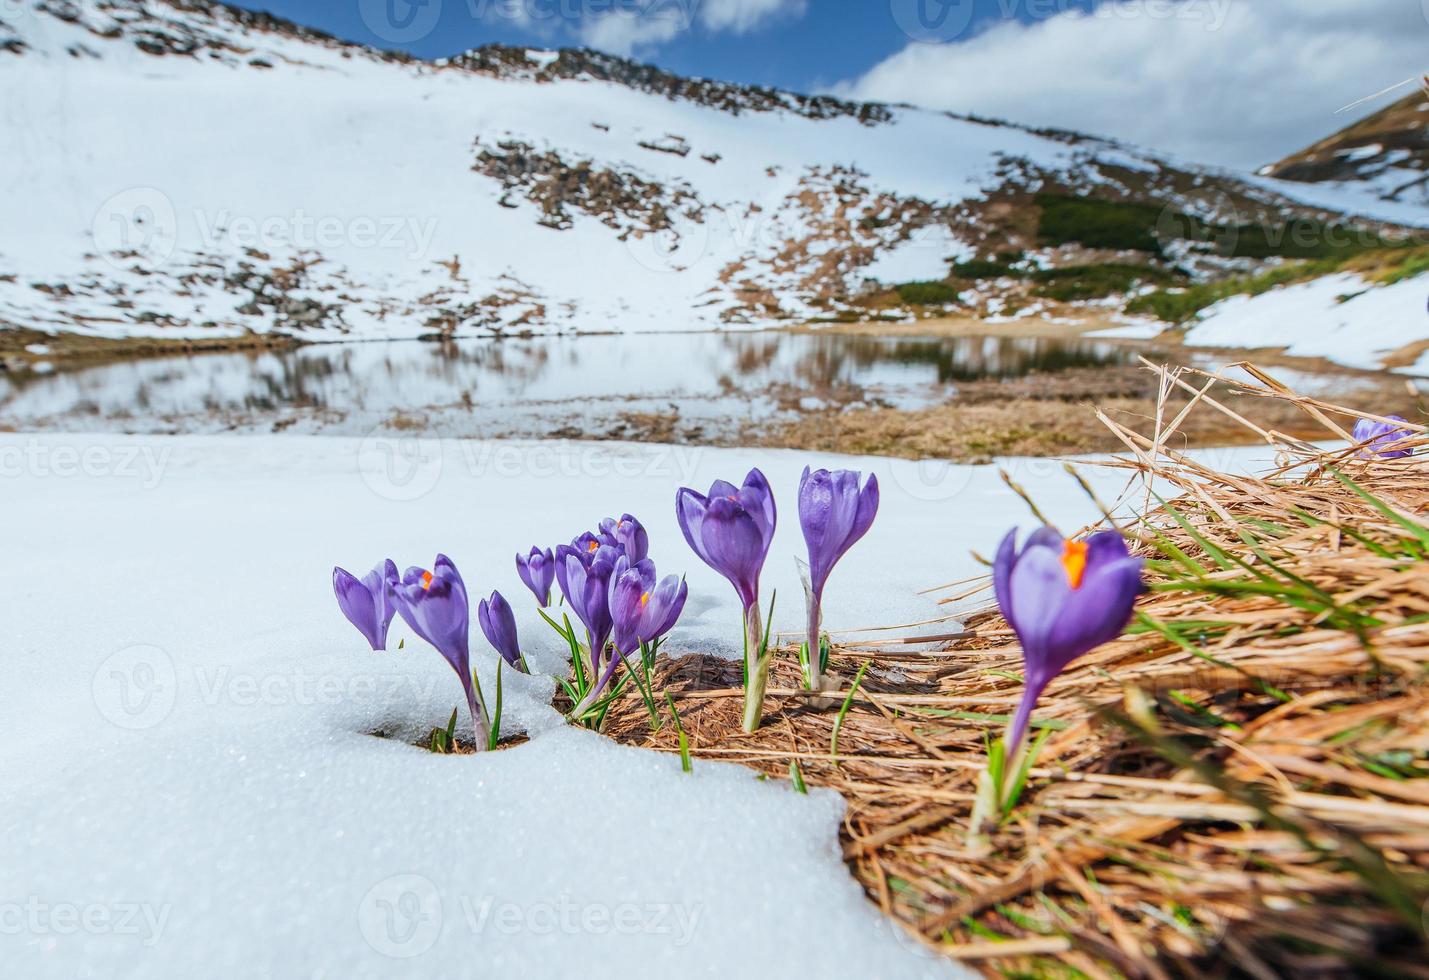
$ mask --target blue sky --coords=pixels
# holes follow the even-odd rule
[[[1095,5],[1096,0],[1044,0],[1040,3],[1005,0],[426,0],[439,9],[435,23],[411,40],[402,39],[398,29],[381,38],[369,25],[389,0],[238,0],[237,6],[262,9],[349,40],[405,50],[422,57],[437,57],[489,43],[546,46],[592,45],[634,56],[680,73],[810,92],[858,76],[911,43],[900,22],[916,25],[919,5],[937,40],[961,40],[1006,18],[1029,20],[1037,10]],[[673,22],[679,29],[662,32],[659,40],[631,43],[637,20]],[[431,16],[425,11],[411,11],[408,0],[390,0],[396,19]],[[604,18],[627,29],[595,34],[594,23]]]

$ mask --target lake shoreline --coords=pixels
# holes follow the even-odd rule
[[[29,349],[27,361],[0,373],[0,429],[11,431],[105,431],[155,434],[282,432],[412,438],[620,441],[719,447],[751,446],[976,463],[1011,455],[1047,457],[1122,450],[1122,446],[1096,416],[1093,404],[1124,421],[1155,417],[1158,381],[1140,359],[1218,370],[1248,358],[1299,387],[1367,412],[1413,411],[1415,395],[1410,378],[1263,351],[1187,348],[1168,336],[1153,340],[1088,335],[1091,323],[954,321],[913,324],[846,324],[773,330],[523,335],[427,341],[306,342],[270,335],[241,338],[237,346],[131,341]],[[1213,412],[1182,433],[1183,447],[1243,443],[1246,430]],[[1311,435],[1316,424],[1309,416],[1282,410],[1271,424],[1288,435]],[[1235,404],[1237,396],[1220,385],[1212,393]]]

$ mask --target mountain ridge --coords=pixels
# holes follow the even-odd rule
[[[1254,261],[1214,254],[1203,230],[1260,223],[1331,222],[1356,213],[1371,230],[1423,221],[1423,212],[1366,196],[1202,167],[1112,140],[967,116],[697,79],[589,50],[488,46],[430,61],[358,45],[279,18],[204,0],[40,0],[3,25],[0,80],[14,96],[0,134],[21,151],[0,160],[0,177],[17,190],[0,227],[0,326],[110,336],[214,338],[278,332],[309,339],[543,330],[630,330],[747,327],[864,315],[911,317],[952,307],[982,315],[1006,313],[999,291],[969,281],[944,303],[899,302],[901,284],[948,279],[950,263],[1017,253],[1029,267],[1170,261],[1198,276],[1254,268]],[[1066,198],[1098,201],[1108,222],[1154,207],[1129,243],[1047,239],[1047,202]],[[1044,296],[1020,307],[1017,315],[1054,314],[1060,301]],[[1165,238],[1165,249],[1137,244],[1151,231]]]

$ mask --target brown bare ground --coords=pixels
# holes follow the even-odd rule
[[[1242,406],[1202,397],[1184,414],[1168,405],[1139,431],[1104,419],[1127,453],[1118,464],[1179,494],[1177,515],[1161,509],[1124,521],[1123,531],[1149,555],[1183,554],[1201,573],[1169,560],[1147,568],[1152,591],[1139,605],[1140,626],[1067,670],[1041,699],[1033,725],[1049,731],[1017,810],[991,834],[991,850],[970,848],[966,837],[987,735],[998,735],[1020,694],[1020,650],[1005,621],[992,609],[953,616],[984,592],[985,580],[941,585],[949,622],[915,629],[893,625],[868,640],[837,644],[831,660],[849,707],[833,751],[838,714],[797,690],[798,667],[788,648],[775,660],[761,731],[741,733],[737,665],[696,655],[659,663],[657,681],[677,703],[695,768],[714,760],[742,763],[773,779],[790,779],[794,764],[807,784],[835,789],[846,798],[843,856],[872,901],[934,955],[956,957],[991,977],[1428,977],[1422,907],[1429,894],[1429,564],[1419,559],[1429,541],[1429,464],[1422,460],[1366,462],[1350,448],[1327,454],[1271,430],[1260,411],[1290,406],[1318,423],[1323,437],[1342,438],[1353,415],[1267,384],[1246,387]],[[1236,414],[1246,428],[1282,452],[1286,468],[1259,479],[1216,472],[1170,450],[1173,433],[1197,413]],[[651,735],[644,706],[632,695],[612,709],[605,730],[617,739],[668,753],[679,750],[673,723]],[[1229,586],[1262,580],[1297,583],[1331,599],[1330,606],[1287,602],[1273,593]],[[1166,386],[1202,388],[1204,377],[1166,373]],[[1331,466],[1352,477],[1373,500],[1333,476]],[[848,690],[848,679],[866,662],[863,685]],[[928,630],[952,635],[929,645]]]
[[[955,400],[922,410],[879,408],[855,412],[832,409],[804,414],[796,420],[742,433],[750,443],[773,447],[983,463],[1001,455],[1052,456],[1114,451],[1123,445],[1098,418],[1098,410],[1133,428],[1155,420],[1158,409],[1178,411],[1191,397],[1183,391],[1174,392],[1162,403],[1155,374],[1138,367],[1071,370],[1009,381],[988,380],[962,384]],[[1188,417],[1171,438],[1170,446],[1233,445],[1258,441],[1260,437],[1233,419],[1218,412],[1197,412]],[[1347,408],[1414,415],[1417,399],[1400,378],[1361,376],[1355,391],[1336,400]],[[1266,427],[1299,438],[1323,437],[1323,427],[1291,403],[1262,400],[1255,408]],[[1247,401],[1248,397],[1223,384],[1214,388],[1233,405]]]

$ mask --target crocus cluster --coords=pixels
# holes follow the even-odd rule
[[[1120,533],[1113,531],[1098,532],[1084,541],[1064,539],[1055,529],[1044,527],[1034,532],[1019,550],[1015,528],[1002,541],[994,561],[993,584],[1000,609],[1021,643],[1025,668],[1023,696],[1005,738],[1006,759],[1013,759],[1030,721],[1033,707],[1049,683],[1079,657],[1119,636],[1131,617],[1135,601],[1143,588],[1141,578],[1143,559],[1131,556]]]
[[[1387,459],[1407,458],[1413,455],[1413,450],[1402,445],[1403,440],[1414,438],[1418,433],[1408,427],[1407,420],[1397,415],[1384,416],[1385,421],[1366,419],[1357,420],[1352,431],[1352,437],[1355,443],[1364,445],[1363,453]]]
[[[430,570],[412,566],[399,579],[395,564],[389,559],[360,579],[340,567],[333,569],[333,587],[342,613],[366,638],[374,651],[385,650],[387,633],[394,613],[399,614],[416,635],[434,647],[456,672],[466,696],[478,749],[487,746],[490,726],[470,666],[469,639],[469,606],[465,585],[453,562],[444,555],[438,555]]]
[[[341,611],[375,651],[385,650],[388,630],[394,614],[399,614],[417,636],[435,648],[457,673],[468,703],[477,749],[486,748],[490,741],[490,724],[469,657],[470,607],[465,583],[452,560],[440,553],[430,569],[410,567],[399,577],[395,563],[388,559],[360,579],[340,567],[333,570],[333,587]],[[511,606],[499,592],[478,603],[478,620],[483,633],[507,665],[526,672]]]
[[[619,667],[640,650],[651,650],[675,625],[684,607],[689,588],[679,576],[658,577],[654,562],[649,558],[649,534],[638,519],[625,513],[622,517],[602,519],[595,532],[584,532],[568,543],[544,552],[534,548],[525,556],[517,556],[518,571],[541,605],[549,605],[550,576],[555,578],[567,605],[585,629],[585,647],[589,660],[588,683],[571,716],[584,717],[610,687]]]
[[[740,488],[718,479],[706,494],[682,487],[676,497],[677,518],[691,548],[707,564],[731,582],[743,606],[745,696],[743,729],[753,733],[760,723],[769,662],[768,635],[761,622],[758,584],[777,526],[777,510],[771,487],[761,470],[751,469]],[[820,632],[824,588],[835,565],[871,527],[880,503],[876,476],[864,482],[859,472],[804,469],[798,488],[798,517],[808,549],[805,584],[808,605],[807,636],[801,655],[808,687],[822,689],[824,661]]]

